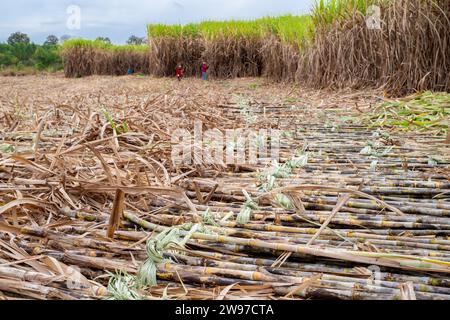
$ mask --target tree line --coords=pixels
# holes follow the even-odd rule
[[[27,34],[20,32],[13,32],[8,38],[6,43],[0,43],[0,70],[8,68],[12,68],[20,70],[27,68],[33,68],[39,70],[56,71],[62,69],[62,62],[59,53],[59,45],[70,38],[69,36],[63,36],[59,38],[54,35],[49,35],[44,43],[40,45],[33,43]],[[145,43],[146,39],[132,35],[128,40],[126,44],[135,45],[140,45]],[[112,43],[108,37],[99,37],[96,40]]]

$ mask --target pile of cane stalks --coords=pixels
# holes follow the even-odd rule
[[[67,79],[54,77],[0,78],[0,299],[197,299],[420,299],[431,300],[450,299],[450,142],[444,131],[432,126],[427,130],[399,130],[393,115],[408,117],[403,109],[414,111],[426,99],[425,109],[431,109],[441,97],[430,93],[405,105],[399,101],[401,112],[395,112],[379,98],[380,92],[316,91],[287,85],[269,84],[256,78],[206,83],[194,80],[179,83],[168,79],[92,77],[84,79]],[[278,158],[264,157],[253,163],[215,163],[206,156],[195,157],[208,147],[208,141],[184,141],[183,148],[194,152],[195,163],[174,163],[172,153],[178,140],[173,138],[178,129],[194,133],[199,123],[202,131],[241,129],[243,138],[249,129],[259,132],[279,132],[280,149]],[[368,116],[375,107],[385,109],[382,125],[373,126],[370,121],[357,123],[351,119]],[[275,136],[260,136],[256,140],[258,145],[273,141]]]
[[[428,92],[415,94],[404,98],[386,102],[375,108],[369,115],[369,120],[373,126],[380,127],[391,127],[406,130],[413,130],[430,133],[441,134],[447,134],[450,126],[450,94],[446,93],[434,93]]]

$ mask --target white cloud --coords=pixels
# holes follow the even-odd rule
[[[0,13],[2,17],[0,24],[0,42],[6,40],[10,33],[20,30],[30,35],[33,41],[38,43],[43,42],[48,34],[55,34],[59,36],[67,34],[89,38],[94,38],[98,36],[107,36],[117,43],[122,43],[132,34],[144,36],[147,23],[183,23],[196,22],[204,20],[247,19],[255,18],[267,15],[276,15],[289,13],[294,14],[307,13],[314,0],[163,0],[35,0],[0,0]],[[70,5],[77,5],[81,8],[82,20],[81,29],[76,31],[66,30],[66,21],[68,17],[65,9]]]

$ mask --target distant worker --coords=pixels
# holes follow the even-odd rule
[[[176,76],[179,82],[183,77],[183,70],[184,72],[182,65],[180,64],[178,64],[176,68]]]
[[[134,72],[133,68],[129,67],[127,73],[129,75],[133,75],[134,73]]]
[[[201,66],[202,79],[205,81],[207,80],[207,72],[209,68],[206,62],[203,62]]]

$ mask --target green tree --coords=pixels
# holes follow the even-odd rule
[[[18,59],[10,53],[8,52],[0,52],[0,68],[14,65],[18,63]]]
[[[54,35],[49,35],[44,43],[44,46],[53,46],[58,45],[59,41],[58,37],[57,37]]]
[[[19,31],[16,32],[11,34],[7,40],[8,44],[12,45],[19,44],[30,44],[30,39],[27,34],[22,33]]]
[[[111,40],[107,37],[97,37],[96,41],[101,41],[111,44]]]
[[[29,66],[33,65],[33,63],[32,58],[37,48],[37,45],[33,44],[17,43],[18,44],[11,45],[10,48],[12,55],[16,57],[18,60],[20,64]]]
[[[127,44],[132,45],[140,45],[144,44],[145,40],[145,38],[138,37],[134,35],[131,35],[127,41]]]
[[[35,63],[35,67],[40,70],[51,68],[55,68],[54,69],[58,68],[61,63],[61,59],[58,53],[57,48],[50,46],[43,46],[38,48],[35,52],[33,56],[33,59]]]

